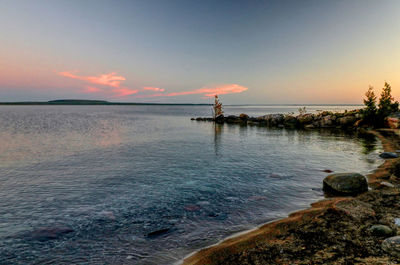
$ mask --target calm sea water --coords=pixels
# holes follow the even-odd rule
[[[173,264],[194,250],[214,243],[231,234],[286,215],[290,212],[302,208],[323,197],[322,180],[327,174],[322,171],[327,169],[337,172],[354,171],[366,174],[382,162],[378,157],[381,147],[373,138],[361,138],[351,134],[329,131],[301,131],[237,125],[215,125],[211,123],[190,121],[190,117],[207,116],[212,112],[208,106],[1,106],[0,114],[0,264],[46,264],[50,263],[101,264]],[[296,112],[298,107],[288,106],[229,106],[225,108],[227,114],[247,113],[253,115],[282,112]],[[42,228],[51,229],[69,226],[74,231],[47,241],[36,237]],[[334,110],[353,109],[357,107],[313,106],[308,110],[330,109]]]

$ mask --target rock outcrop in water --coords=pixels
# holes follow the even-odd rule
[[[224,123],[233,124],[233,123],[245,125],[256,125],[273,127],[296,128],[304,128],[308,129],[315,128],[354,128],[363,126],[360,110],[354,110],[349,112],[339,113],[333,113],[328,111],[324,111],[317,114],[310,114],[312,113],[296,115],[282,114],[272,114],[256,117],[250,117],[246,114],[243,113],[238,116],[232,115],[219,117],[218,120],[211,118],[200,117],[196,118],[192,118],[192,120],[201,121],[214,121],[218,123]]]

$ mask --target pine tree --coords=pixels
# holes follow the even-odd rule
[[[393,98],[391,94],[391,87],[386,81],[385,84],[383,88],[382,87],[381,98],[380,96],[378,107],[379,107],[378,111],[378,115],[379,121],[383,124],[385,118],[391,114],[392,113],[398,111],[399,104],[397,101],[393,103]]]
[[[366,99],[364,99],[364,102],[365,108],[363,111],[363,117],[364,121],[368,124],[374,125],[376,121],[377,112],[376,103],[376,96],[373,90],[373,86],[369,86],[368,91],[365,93]]]

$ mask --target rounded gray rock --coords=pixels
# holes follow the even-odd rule
[[[332,174],[326,177],[323,181],[323,189],[328,192],[341,195],[355,195],[364,192],[368,191],[368,186],[366,178],[362,175],[357,173],[340,173],[336,174]]]
[[[382,249],[391,255],[391,256],[400,257],[400,236],[393,236],[395,237],[391,237],[384,240],[382,244]]]
[[[377,236],[389,236],[393,235],[393,230],[389,227],[385,225],[374,225],[369,229],[372,235]]]
[[[399,157],[397,153],[393,152],[384,152],[379,155],[382,158],[386,159],[397,158]]]

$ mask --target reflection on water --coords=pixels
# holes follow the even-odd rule
[[[363,153],[366,154],[372,153],[376,149],[377,145],[377,140],[375,136],[370,134],[359,134],[358,136],[362,144],[363,148]]]
[[[219,153],[218,152],[219,146],[221,143],[221,136],[223,128],[223,126],[222,124],[214,123],[214,146],[215,154],[217,157]]]
[[[323,197],[321,190],[322,179],[328,174],[322,171],[328,169],[335,172],[354,171],[366,174],[380,163],[377,153],[382,150],[379,143],[339,131],[325,130],[316,131],[294,130],[190,121],[189,118],[210,113],[208,106],[9,106],[0,108],[0,264],[44,264],[53,262],[71,264],[171,264],[195,249],[214,243],[230,234],[287,214]],[[37,237],[50,231],[52,238],[43,240]],[[74,230],[63,235],[65,227]]]

